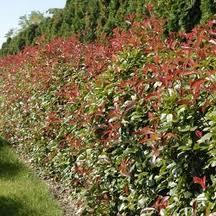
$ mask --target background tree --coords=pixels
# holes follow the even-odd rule
[[[41,23],[41,22],[45,20],[45,18],[44,14],[39,11],[32,11],[29,15],[25,15],[20,17],[19,19],[19,23],[20,31],[22,31],[26,29],[30,26],[33,25],[37,25]]]
[[[12,54],[19,51],[19,47],[23,48],[26,45],[34,44],[38,36],[43,35],[46,40],[48,41],[56,37],[67,37],[74,34],[78,35],[83,42],[88,42],[103,35],[110,35],[115,27],[120,26],[127,29],[130,25],[125,22],[125,17],[129,14],[135,14],[138,19],[142,18],[145,13],[147,15],[145,5],[149,3],[154,4],[154,11],[158,16],[166,19],[167,23],[163,32],[168,33],[174,31],[191,31],[196,24],[207,21],[210,17],[216,13],[216,4],[214,0],[163,0],[81,0],[67,0],[64,8],[62,9],[53,8],[48,10],[46,16],[42,13],[38,11],[33,11],[28,15],[21,16],[19,20],[19,26],[20,28],[17,34],[9,34],[11,40],[5,42],[0,51],[0,55]]]
[[[16,32],[17,31],[13,28],[12,28],[5,34],[5,38],[10,38],[14,36]]]

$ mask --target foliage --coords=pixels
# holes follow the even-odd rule
[[[36,165],[45,169],[49,178],[64,182],[67,187],[73,188],[76,197],[83,197],[84,203],[83,215],[208,215],[216,211],[215,147],[216,133],[215,83],[216,79],[215,36],[215,20],[199,26],[189,33],[173,33],[163,40],[163,23],[152,15],[138,22],[131,20],[131,28],[127,31],[120,28],[115,29],[112,36],[106,38],[105,43],[95,42],[84,44],[74,37],[66,39],[56,39],[47,44],[39,40],[37,46],[25,48],[23,52],[16,55],[8,56],[0,59],[1,81],[1,118],[0,127],[4,136],[30,156]]]
[[[19,20],[20,31],[24,31],[25,30],[32,25],[37,25],[41,23],[45,18],[43,14],[39,11],[32,11],[29,15],[25,15],[20,17]]]

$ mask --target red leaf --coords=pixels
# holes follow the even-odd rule
[[[203,132],[199,130],[196,130],[195,133],[198,138],[201,138],[203,136]]]
[[[159,136],[159,134],[153,129],[148,127],[144,127],[144,128],[137,130],[139,131],[134,132],[135,135],[138,135],[142,137],[140,139],[139,137],[139,142],[143,144],[150,141],[150,142],[154,142],[160,139]]]
[[[194,177],[193,178],[193,182],[200,185],[204,191],[207,187],[206,186],[206,176],[205,176],[201,178],[196,176]]]
[[[167,196],[164,197],[160,196],[156,199],[156,200],[152,207],[154,208],[159,212],[161,211],[159,210],[166,209],[169,203],[168,202],[169,197]]]
[[[204,79],[199,79],[197,80],[196,80],[191,83],[191,88],[193,93],[195,97],[198,97],[199,96],[202,85],[203,84],[207,81]]]
[[[150,3],[146,5],[147,10],[150,12],[152,11],[154,6],[152,5],[154,4],[150,4]]]
[[[181,105],[185,105],[189,106],[193,105],[193,101],[188,99],[181,99],[177,101],[177,104]]]
[[[122,176],[129,177],[130,175],[129,166],[131,162],[129,158],[124,160],[123,160],[120,165],[119,168],[119,170]]]

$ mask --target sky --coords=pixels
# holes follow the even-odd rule
[[[65,6],[66,0],[0,0],[0,47],[5,40],[6,40],[4,36],[11,28],[17,28],[18,26],[19,17],[28,14],[32,11],[36,11],[45,12],[50,8],[62,8]]]

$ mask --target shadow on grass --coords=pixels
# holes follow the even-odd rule
[[[29,209],[26,209],[20,201],[15,199],[10,198],[2,196],[0,196],[0,216],[24,216],[37,215],[35,212]]]
[[[9,145],[9,142],[8,142],[4,139],[1,137],[0,138],[0,149],[4,147]]]
[[[3,216],[17,216],[19,211],[23,208],[22,204],[21,203],[10,198],[5,197],[1,196],[0,199],[0,215]]]
[[[0,140],[0,178],[4,178],[5,179],[15,177],[23,168],[23,166],[18,160],[14,159],[10,159],[10,155],[7,154],[9,154],[8,149],[9,143],[4,140],[1,137]]]
[[[0,178],[1,178],[5,179],[14,177],[22,170],[23,166],[20,164],[16,164],[4,161],[1,161],[0,159]]]

